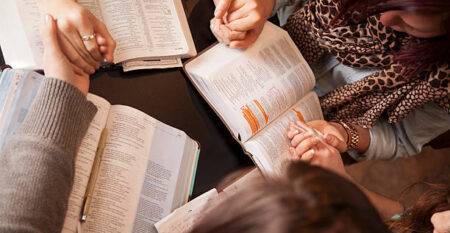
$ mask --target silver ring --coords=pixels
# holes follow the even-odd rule
[[[81,39],[84,41],[88,41],[95,38],[95,33],[93,33],[93,34],[81,36]]]
[[[314,155],[315,154],[315,150],[313,149],[309,150],[312,151],[310,153]]]

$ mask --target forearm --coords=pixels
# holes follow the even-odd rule
[[[370,190],[355,182],[354,182],[366,195],[377,210],[382,218],[385,220],[389,220],[390,219],[395,215],[403,212],[404,208],[402,204],[397,201],[395,201],[384,196],[380,194],[374,192]]]
[[[20,130],[8,141],[0,155],[0,232],[60,232],[65,215],[67,203],[72,186],[74,171],[74,159],[82,139],[96,111],[95,106],[86,100],[85,96],[75,87],[60,80],[46,78],[43,83],[29,112]]]

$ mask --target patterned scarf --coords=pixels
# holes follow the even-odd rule
[[[393,123],[400,121],[416,108],[433,101],[450,114],[449,92],[450,68],[449,64],[433,65],[415,77],[404,79],[402,74],[407,70],[400,64],[394,60],[393,51],[397,51],[408,44],[412,40],[418,40],[404,33],[397,32],[383,25],[379,19],[379,15],[369,17],[363,21],[357,21],[357,12],[350,16],[347,24],[342,26],[342,21],[337,21],[336,26],[328,27],[329,23],[338,12],[338,5],[337,0],[312,0],[290,17],[286,25],[287,30],[309,64],[312,64],[327,52],[338,59],[342,64],[356,68],[376,68],[381,70],[362,79],[335,89],[321,98],[321,107],[327,114],[328,120],[341,120],[359,125],[365,128],[372,128],[383,113],[387,114],[389,122]]]

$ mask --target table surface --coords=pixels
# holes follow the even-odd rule
[[[234,139],[221,121],[192,85],[180,67],[171,69],[135,71],[125,73],[119,70],[98,72],[91,76],[90,92],[98,95],[106,99],[112,104],[122,104],[136,108],[165,123],[184,131],[192,138],[200,142],[201,148],[194,188],[193,197],[197,196],[214,187],[225,177],[230,173],[241,168],[247,167],[252,165],[250,158],[244,154],[242,148]],[[214,40],[208,33],[209,27],[200,26],[194,27],[190,27],[199,52]],[[204,18],[203,23],[208,24],[213,15],[196,14]],[[3,61],[0,50],[0,64]],[[197,18],[193,21],[200,23]]]

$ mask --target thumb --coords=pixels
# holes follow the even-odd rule
[[[56,56],[60,56],[62,53],[59,44],[57,36],[57,33],[56,24],[53,18],[50,14],[46,14],[44,22],[41,28],[41,37],[45,50],[46,55]]]
[[[230,48],[244,48],[249,47],[252,43],[256,41],[259,35],[253,30],[252,30],[248,32],[245,38],[246,39],[240,40],[236,40],[232,41],[229,45]]]
[[[228,10],[231,4],[231,1],[233,0],[219,0],[219,1],[216,6],[216,8],[214,14],[215,18],[220,19],[222,19],[223,18],[225,14]]]
[[[343,152],[347,151],[347,144],[342,141],[334,135],[330,134],[326,134],[325,137],[324,135],[326,143],[333,147],[335,147],[338,151],[342,153]]]

